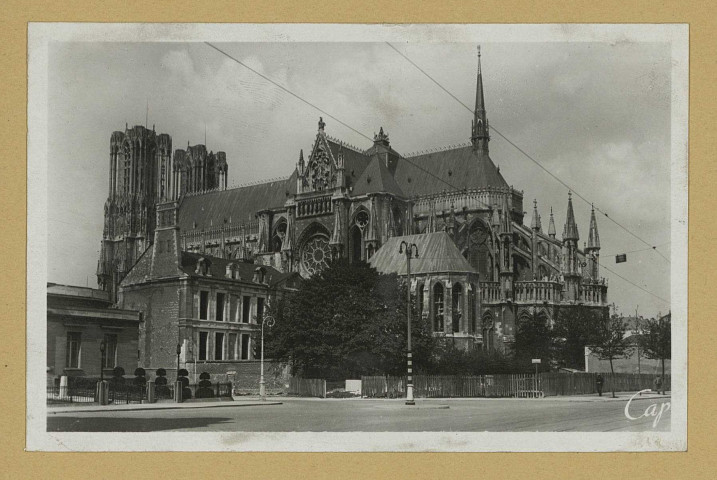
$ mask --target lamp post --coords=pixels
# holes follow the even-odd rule
[[[264,369],[264,327],[265,325],[269,328],[273,327],[275,323],[273,316],[269,315],[264,315],[261,320],[261,341],[260,364],[260,396],[263,402],[266,400],[265,384]]]
[[[178,343],[176,348],[177,358],[177,378],[179,378],[180,360],[180,356],[182,348],[181,343]]]
[[[411,258],[418,258],[419,254],[417,245],[413,243],[408,243],[402,240],[399,250],[399,255],[405,252],[407,264],[407,390],[406,405],[415,405],[413,394],[412,363],[411,330],[411,293],[410,291],[411,285],[410,272],[411,274],[410,266]]]
[[[104,362],[105,358],[106,344],[104,340],[102,340],[100,344],[100,350],[101,354],[100,361],[100,380],[102,383],[103,379],[103,372]]]

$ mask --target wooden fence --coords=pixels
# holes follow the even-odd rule
[[[326,398],[326,380],[322,379],[308,379],[296,377],[291,377],[289,383],[289,395],[307,397],[313,397]]]
[[[596,384],[596,374],[540,373],[537,380],[534,374],[512,374],[469,376],[448,376],[418,375],[414,376],[414,397],[429,398],[472,397],[510,397],[529,398],[560,395],[576,395],[597,393]],[[390,376],[367,376],[361,378],[361,393],[362,397],[400,398],[406,395],[406,378]],[[603,392],[610,392],[614,384],[616,391],[637,391],[653,387],[654,375],[648,374],[604,374]],[[666,376],[664,390],[670,390],[670,377]]]

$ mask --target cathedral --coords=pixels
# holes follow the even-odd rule
[[[412,261],[411,287],[421,316],[430,322],[436,335],[445,337],[466,348],[505,349],[512,346],[519,321],[554,321],[559,308],[580,305],[598,309],[607,309],[607,285],[599,270],[600,242],[594,209],[590,218],[587,242],[582,249],[570,193],[566,194],[566,221],[559,237],[552,211],[545,230],[534,199],[530,218],[525,220],[523,192],[510,186],[489,156],[490,130],[485,101],[479,51],[474,115],[468,144],[409,156],[392,149],[388,133],[381,126],[369,146],[357,148],[327,134],[327,124],[320,118],[311,151],[297,151],[297,164],[289,178],[227,189],[228,169],[225,152],[208,152],[203,144],[172,151],[172,137],[139,126],[112,133],[110,141],[110,177],[100,258],[97,271],[98,283],[115,301],[150,277],[131,272],[144,262],[143,272],[151,272],[162,250],[179,266],[171,275],[213,271],[207,265],[221,266],[214,273],[221,278],[232,265],[251,265],[262,270],[258,273],[248,271],[246,281],[250,284],[259,273],[293,286],[291,275],[307,277],[318,272],[340,256],[354,262],[367,261],[381,272],[406,275],[406,256],[398,252],[401,241],[416,244],[419,256]],[[203,300],[196,296],[195,307],[183,315],[202,320]],[[222,316],[232,308],[227,297],[222,297]],[[171,231],[165,243],[160,234]]]

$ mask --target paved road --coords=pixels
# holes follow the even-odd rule
[[[626,401],[570,401],[563,399],[452,399],[418,400],[415,407],[405,406],[402,401],[362,399],[340,400],[324,399],[283,399],[284,403],[280,405],[146,411],[86,412],[52,413],[48,414],[48,431],[83,431],[87,432],[118,431],[144,432],[151,431],[248,431],[284,432],[291,431],[335,432],[356,431],[373,432],[396,431],[607,431],[670,431],[670,411],[663,414],[657,426],[653,427],[654,417],[644,417],[637,420],[628,420],[624,414]],[[643,399],[632,402],[630,412],[633,417],[638,417],[652,404],[657,404],[657,412],[662,403],[669,402],[669,398]]]

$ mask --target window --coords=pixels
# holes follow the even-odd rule
[[[249,334],[241,334],[241,360],[248,360],[249,358],[249,338],[250,340]]]
[[[251,297],[247,296],[243,296],[242,313],[242,323],[249,323],[250,319],[251,303]]]
[[[67,332],[67,349],[66,368],[80,368],[81,337],[81,332]]]
[[[214,360],[224,360],[224,333],[217,332],[215,335],[215,351]]]
[[[443,332],[444,330],[444,292],[443,285],[439,282],[434,285],[434,331]]]
[[[103,354],[102,363],[103,368],[106,368],[110,369],[116,367],[117,341],[117,334],[105,334],[104,336],[105,350]]]
[[[263,315],[264,311],[264,298],[259,297],[258,299],[257,297],[257,318],[260,323],[262,320]]]
[[[231,332],[228,336],[228,342],[227,359],[232,360],[237,360],[237,334]]]
[[[418,284],[416,288],[417,309],[418,317],[422,318],[423,311],[424,293],[424,285],[422,284]]]
[[[204,291],[200,291],[200,307],[199,318],[205,321],[208,317],[208,292]]]
[[[216,321],[224,321],[225,293],[217,293],[216,300]]]
[[[208,332],[199,332],[199,360],[207,361],[208,341]]]
[[[453,287],[452,292],[452,330],[454,333],[459,332],[460,328],[461,320],[463,309],[463,296],[462,287],[460,283],[456,283]]]

